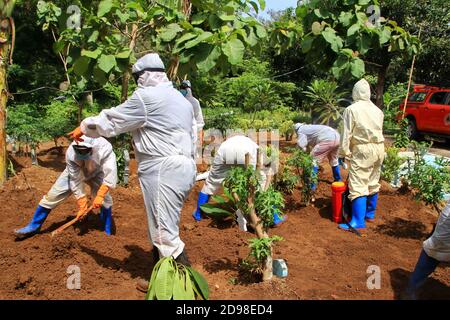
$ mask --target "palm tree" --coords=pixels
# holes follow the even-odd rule
[[[344,93],[339,91],[338,88],[337,83],[333,81],[321,80],[314,80],[303,94],[310,100],[311,110],[313,114],[317,114],[319,123],[329,125],[338,123],[342,120],[343,108],[338,104],[344,96]]]

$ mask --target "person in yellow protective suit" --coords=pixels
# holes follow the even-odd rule
[[[352,203],[352,218],[349,224],[356,229],[361,229],[366,227],[365,221],[374,221],[380,185],[381,166],[384,159],[384,147],[383,126],[384,114],[377,106],[372,103],[370,99],[371,94],[369,83],[363,79],[356,83],[353,89],[353,97],[354,103],[347,108],[344,113],[344,124],[339,153],[340,160],[343,161],[345,158],[350,160],[349,178],[349,198]],[[339,228],[349,231],[350,227],[346,224],[340,224]]]

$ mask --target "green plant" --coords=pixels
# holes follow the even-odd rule
[[[261,238],[255,238],[249,239],[250,252],[247,258],[242,261],[242,266],[246,269],[252,272],[259,274],[263,273],[265,263],[266,259],[272,255],[272,250],[274,243],[283,240],[283,238],[279,236],[272,236],[274,237]]]
[[[256,193],[255,202],[255,209],[259,218],[261,219],[264,228],[266,229],[273,225],[274,221],[273,215],[275,210],[282,216],[280,209],[284,208],[284,199],[280,191],[276,191],[273,187],[269,187],[266,191],[261,190]]]
[[[288,142],[289,141],[292,140],[292,137],[294,133],[294,127],[293,129],[294,122],[291,120],[287,120],[282,123],[279,129],[282,136],[284,136]]]
[[[381,176],[383,180],[384,180],[390,183],[394,180],[394,178],[398,175],[401,165],[405,162],[405,158],[400,157],[399,154],[399,149],[395,147],[391,147],[386,150],[386,156],[383,163]]]
[[[396,133],[394,137],[395,141],[394,142],[394,146],[397,148],[406,148],[410,144],[410,140],[408,134],[408,118],[407,120],[406,118],[401,121],[400,125],[400,129],[398,133]]]
[[[292,168],[288,166],[284,166],[283,168],[276,176],[274,184],[276,190],[288,194],[292,194],[299,180],[298,176],[292,173],[293,169]]]
[[[406,98],[407,90],[406,83],[396,83],[390,85],[385,93],[384,92],[383,99],[384,107],[383,111],[384,115],[384,119],[383,130],[387,132],[394,132],[399,131],[400,127],[397,117],[400,111],[398,107],[401,102]]]
[[[13,162],[9,159],[8,160],[7,176],[8,178],[11,177],[16,176],[16,172],[14,168]]]
[[[303,93],[309,100],[313,115],[317,115],[320,123],[329,125],[338,123],[342,120],[343,109],[339,105],[339,100],[345,95],[338,90],[337,83],[333,81],[321,80],[314,80]]]
[[[292,153],[287,159],[286,164],[294,169],[295,174],[302,185],[302,200],[305,205],[309,204],[312,198],[313,194],[312,185],[317,184],[318,180],[317,175],[313,171],[313,157],[309,154],[298,148],[293,148],[295,149],[291,149]]]
[[[411,144],[414,154],[414,162],[413,166],[409,166],[407,176],[407,180],[412,188],[416,190],[416,198],[424,202],[429,205],[433,205],[439,212],[438,206],[444,198],[444,195],[450,191],[450,161],[448,161],[443,158],[437,158],[434,164],[430,164],[426,162],[425,157],[431,145],[425,142],[421,143],[414,141]]]
[[[190,300],[201,299],[208,300],[209,294],[208,284],[201,274],[192,268],[178,263],[171,257],[166,257],[159,260],[153,270],[149,284],[149,288],[145,298],[147,300]]]
[[[228,189],[231,195],[236,194],[240,201],[236,204],[239,209],[245,214],[249,214],[248,198],[250,193],[250,188],[257,189],[259,183],[259,179],[260,175],[258,171],[253,169],[251,166],[246,167],[238,166],[230,170],[227,177],[224,181],[224,187]]]
[[[231,194],[228,189],[229,188],[223,187],[224,195],[225,196],[217,195],[212,196],[213,203],[206,203],[201,206],[201,210],[211,217],[218,218],[225,218],[230,217],[235,215],[235,213],[238,209],[237,205]]]

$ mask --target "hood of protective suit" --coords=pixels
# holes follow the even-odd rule
[[[147,71],[139,77],[138,82],[138,86],[143,87],[154,87],[162,83],[170,82],[165,72],[151,72]]]
[[[162,83],[169,82],[169,80],[165,72],[164,73],[165,68],[164,64],[158,54],[154,53],[151,53],[146,55],[141,58],[133,65],[132,72],[134,74],[140,74],[140,75],[137,81],[138,86],[143,87],[154,87]]]
[[[370,86],[368,82],[364,79],[362,79],[356,83],[353,89],[352,97],[354,102],[363,101],[370,101],[371,93]]]
[[[305,125],[305,123],[296,123],[295,125],[294,123],[294,128],[295,132],[299,132],[298,131],[300,128],[301,127]]]
[[[132,69],[132,73],[136,73],[149,68],[165,69],[164,63],[161,59],[158,54],[155,53],[151,53],[146,55],[141,58],[133,65]]]

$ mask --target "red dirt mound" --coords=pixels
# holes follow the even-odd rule
[[[286,198],[288,221],[270,231],[284,238],[275,248],[274,258],[284,258],[288,263],[289,277],[260,284],[239,272],[238,264],[248,253],[247,241],[253,234],[241,232],[233,222],[217,222],[210,219],[194,222],[191,215],[196,205],[197,195],[203,183],[197,183],[183,209],[180,228],[182,238],[194,267],[204,274],[210,286],[212,299],[396,299],[401,293],[420,253],[422,241],[429,235],[436,220],[432,210],[413,200],[410,195],[400,195],[384,183],[381,194],[376,222],[368,225],[367,237],[359,238],[351,233],[340,231],[331,220],[331,204],[330,199],[331,171],[327,164],[321,174],[315,206],[301,207],[298,192]],[[153,264],[143,201],[136,175],[132,175],[130,185],[126,188],[120,187],[113,191],[116,234],[109,237],[100,229],[98,214],[92,214],[84,221],[53,239],[50,233],[75,215],[77,208],[73,197],[51,212],[39,235],[17,243],[12,234],[13,230],[26,225],[39,201],[51,186],[64,166],[62,155],[40,151],[39,156],[41,167],[32,167],[23,159],[15,159],[17,163],[25,163],[24,167],[0,189],[0,247],[0,299],[143,299],[144,295],[135,289],[136,279],[149,278]],[[425,286],[423,298],[450,299],[450,271],[443,266],[434,273]],[[369,275],[366,270],[372,265],[379,266],[381,271],[381,289],[369,290],[366,285]],[[72,265],[79,266],[81,274],[81,290],[71,290],[66,287]]]

